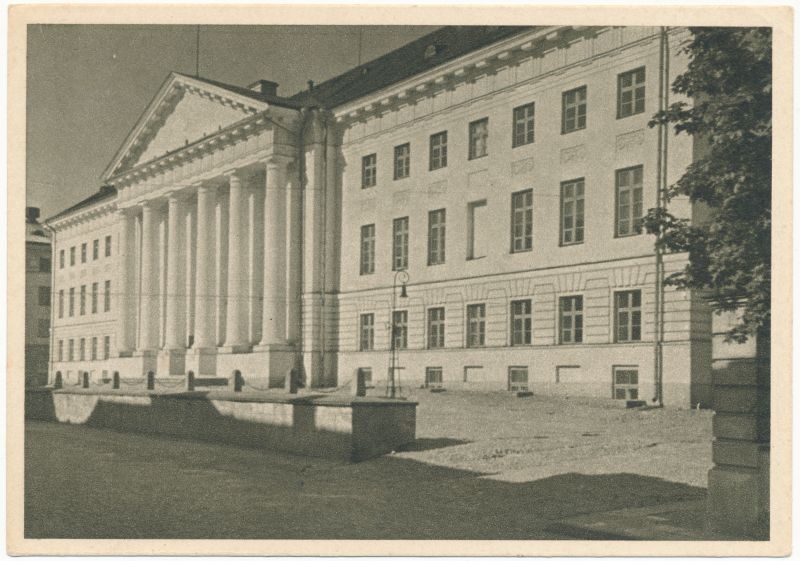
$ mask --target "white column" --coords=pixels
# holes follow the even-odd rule
[[[128,209],[118,211],[118,222],[119,242],[118,249],[119,275],[117,280],[118,294],[115,308],[117,315],[117,337],[116,343],[118,355],[128,355],[134,350],[134,320],[135,316],[132,312],[132,289],[134,285],[133,269],[135,225],[135,215]]]
[[[158,313],[158,303],[157,249],[156,241],[157,237],[157,212],[152,202],[142,203],[142,231],[141,254],[141,302],[140,315],[141,319],[140,336],[140,350],[146,351],[156,349],[157,343],[158,327],[157,323]]]
[[[227,308],[226,337],[224,347],[241,347],[247,345],[246,327],[245,322],[247,310],[246,294],[247,278],[246,262],[244,258],[247,247],[244,224],[246,199],[245,192],[240,176],[233,172],[229,177],[229,184],[227,270]]]
[[[215,347],[214,313],[215,305],[214,283],[215,275],[215,265],[213,240],[214,228],[214,216],[216,187],[209,185],[203,185],[197,190],[196,261],[195,316],[195,332],[194,349],[206,349]]]
[[[185,231],[185,197],[174,193],[169,195],[168,204],[168,243],[166,261],[166,311],[165,334],[165,348],[171,350],[181,349],[185,347],[186,336],[185,332],[186,324],[184,310],[185,301],[183,295],[185,288],[183,255]]]
[[[288,258],[286,279],[287,287],[287,339],[290,344],[300,345],[302,304],[301,299],[302,288],[301,284],[302,254],[302,192],[296,168],[287,182],[288,190],[286,216],[288,226],[287,231],[286,250]]]
[[[286,226],[285,222],[286,176],[287,159],[273,156],[267,161],[266,168],[265,203],[264,208],[265,233],[264,285],[263,289],[264,297],[262,319],[262,336],[261,345],[286,345],[286,256],[285,252]]]
[[[183,289],[184,287],[185,332],[187,336],[184,340],[184,346],[193,346],[189,342],[189,336],[191,336],[193,341],[195,332],[194,321],[195,297],[196,255],[196,198],[185,201],[184,241],[183,246],[185,250],[184,261],[185,269]]]
[[[264,234],[263,230],[264,192],[262,187],[264,179],[260,174],[251,176],[248,187],[247,203],[248,223],[247,227],[248,247],[248,339],[251,345],[256,345],[260,342],[262,334],[261,330],[264,266]],[[259,184],[255,184],[255,180],[259,181]]]

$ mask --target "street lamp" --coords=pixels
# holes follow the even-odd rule
[[[397,389],[395,373],[396,369],[396,357],[397,347],[396,343],[397,327],[395,319],[397,291],[398,279],[401,284],[400,298],[407,298],[406,286],[409,279],[409,275],[404,268],[395,272],[393,283],[392,298],[392,305],[390,321],[391,326],[390,331],[391,364],[389,374],[389,398],[395,398]]]

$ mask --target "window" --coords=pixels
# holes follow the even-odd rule
[[[68,360],[70,361],[74,361],[74,339],[69,339],[68,344]]]
[[[50,272],[51,270],[51,259],[48,257],[40,257],[39,262],[39,271],[42,272]]]
[[[582,296],[560,297],[560,343],[564,344],[571,343],[578,343],[582,342],[583,319],[583,305]]]
[[[84,361],[86,360],[86,341],[85,337],[80,339],[79,354],[79,360]]]
[[[70,266],[74,266],[76,261],[76,248],[77,247],[73,246],[70,249]]]
[[[85,315],[86,311],[86,285],[81,285],[80,290],[80,315]]]
[[[638,368],[634,367],[614,367],[613,376],[613,398],[620,400],[638,400]]]
[[[614,296],[615,304],[615,341],[620,342],[641,341],[641,290],[633,290],[627,291],[616,292]]]
[[[562,96],[562,134],[586,128],[587,89],[586,85],[563,93]]]
[[[578,179],[561,183],[561,245],[568,245],[582,243],[584,239],[584,179]]]
[[[98,346],[98,341],[97,337],[93,337],[91,341],[91,360],[97,360],[98,354],[97,356]]]
[[[511,330],[512,334],[511,345],[530,345],[532,341],[532,307],[530,299],[511,301]]]
[[[643,178],[643,170],[642,165],[617,171],[616,176],[616,236],[621,237],[640,234],[642,230],[643,198],[642,182]]]
[[[410,175],[410,144],[408,143],[394,147],[394,179],[396,180],[405,178]]]
[[[487,256],[487,233],[488,229],[487,208],[487,204],[486,200],[473,202],[468,204],[467,215],[467,259],[469,260],[481,258]]]
[[[447,165],[447,132],[443,131],[430,136],[429,170],[434,170],[446,167]]]
[[[472,304],[467,306],[467,347],[482,347],[485,343],[485,304]]]
[[[534,103],[530,103],[513,109],[513,132],[512,147],[516,147],[532,143],[534,142]]]
[[[485,118],[469,123],[469,160],[476,159],[488,155],[488,118]]]
[[[49,337],[49,319],[45,318],[39,318],[37,326],[37,336],[41,338],[45,338]]]
[[[530,251],[532,246],[533,209],[532,188],[512,194],[512,215],[511,230],[512,245],[511,249],[512,253]]]
[[[110,357],[110,336],[106,335],[103,340],[103,358],[105,359],[109,359]]]
[[[408,314],[406,310],[392,311],[392,320],[393,336],[392,343],[394,349],[407,349]]]
[[[91,304],[91,313],[95,314],[98,310],[98,293],[99,287],[97,282],[92,283]]]
[[[60,290],[59,291],[58,316],[59,318],[63,318],[64,312],[64,289]]]
[[[445,260],[445,249],[446,231],[445,229],[446,215],[445,209],[440,209],[429,212],[428,243],[428,265],[444,264]]]
[[[61,249],[59,253],[59,266],[62,270],[65,266],[65,250]]]
[[[95,239],[93,242],[93,253],[92,251],[93,260],[97,260],[99,257],[99,239]]]
[[[393,224],[392,271],[404,270],[408,268],[409,221],[408,217],[394,219]]]
[[[109,257],[111,256],[112,246],[112,236],[108,234],[105,238],[105,257]]]
[[[69,316],[72,317],[74,316],[75,290],[75,287],[71,287],[69,290]]]
[[[377,173],[377,154],[370,154],[362,158],[362,188],[372,187],[376,185]]]
[[[623,73],[618,76],[618,112],[617,117],[622,118],[645,112],[645,68],[642,67],[631,71]]]
[[[374,313],[360,314],[360,323],[359,328],[360,332],[359,345],[359,351],[369,351],[374,349]]]
[[[508,387],[509,391],[528,391],[528,367],[514,366],[509,367],[508,376]]]
[[[361,248],[360,271],[360,275],[370,274],[374,273],[375,247],[375,225],[372,224],[361,226]]]
[[[50,307],[51,291],[49,286],[39,286],[38,289],[38,302],[39,306]]]
[[[62,340],[58,340],[57,348],[58,348],[57,354],[58,360],[59,362],[63,362],[64,356],[64,341]]]
[[[104,311],[108,313],[111,309],[111,280],[106,280],[104,287],[105,288],[104,293]]]
[[[443,374],[442,367],[426,367],[425,374],[425,388],[443,388]]]
[[[81,246],[81,263],[86,263],[87,261],[87,243],[82,243]]]
[[[444,348],[445,344],[445,307],[428,308],[428,348],[433,349]]]

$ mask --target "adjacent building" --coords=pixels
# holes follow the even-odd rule
[[[48,358],[50,342],[51,290],[51,240],[43,225],[39,223],[40,210],[36,207],[26,207],[25,280],[26,289],[25,300],[25,386],[43,386],[48,382]]]
[[[658,188],[679,179],[698,148],[691,139],[648,124],[653,113],[670,102],[669,84],[688,64],[678,50],[689,34],[684,28],[551,26],[547,27],[447,27],[293,96],[279,96],[276,83],[262,79],[246,88],[172,72],[105,171],[102,191],[47,221],[54,232],[55,274],[51,373],[74,379],[84,370],[98,380],[117,370],[124,376],[181,376],[190,370],[202,376],[229,376],[237,369],[252,388],[278,384],[292,367],[301,370],[311,386],[344,385],[359,368],[376,385],[393,377],[399,385],[504,390],[652,401],[681,406],[706,404],[710,373],[710,312],[700,295],[664,286],[665,277],[686,265],[686,255],[658,255],[641,222],[648,209],[661,205]],[[673,199],[669,210],[695,222],[704,219],[702,207]]]

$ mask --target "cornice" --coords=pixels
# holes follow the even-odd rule
[[[104,201],[88,208],[76,210],[75,212],[68,215],[51,220],[46,221],[48,226],[57,231],[91,222],[92,221],[104,215],[111,215],[116,209],[116,198]]]

